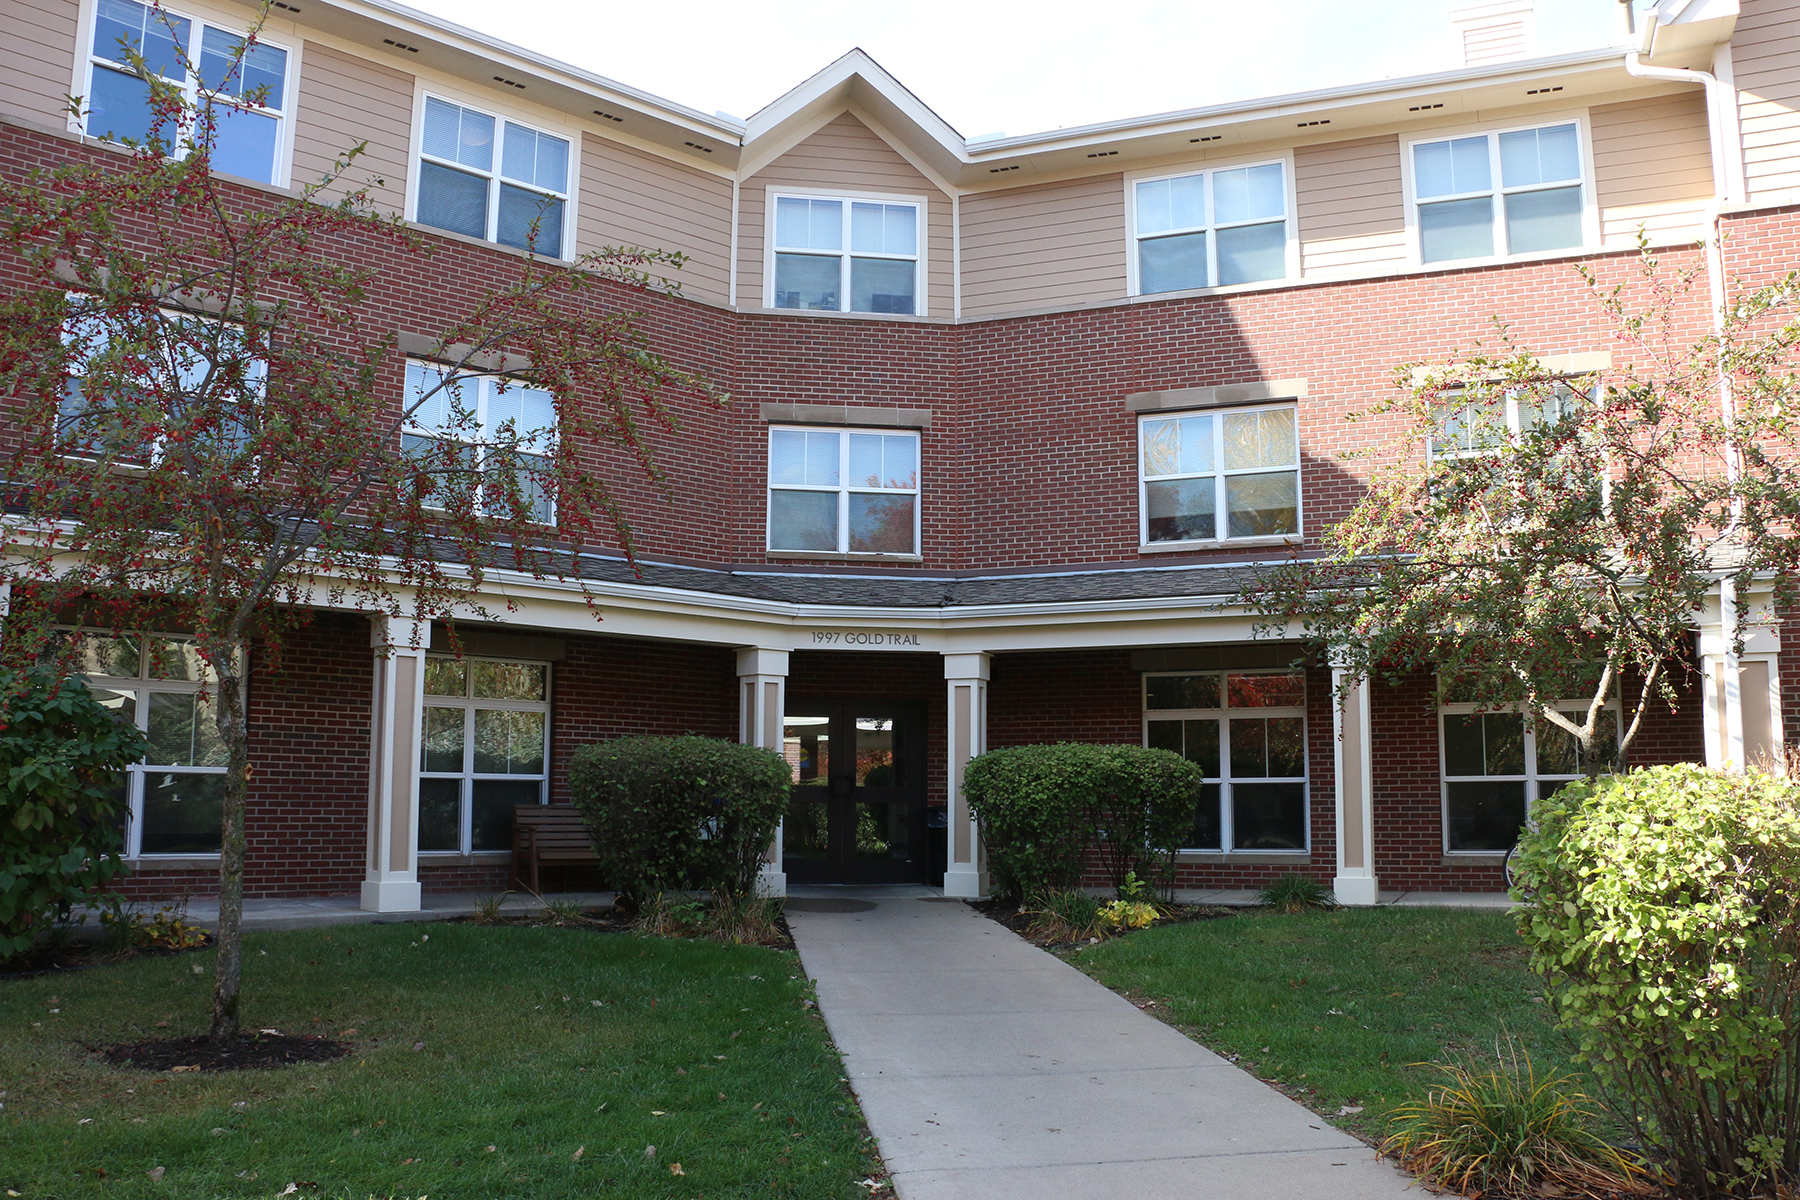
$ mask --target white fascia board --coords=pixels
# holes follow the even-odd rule
[[[921,132],[946,149],[962,155],[964,143],[959,133],[861,49],[849,51],[751,116],[744,126],[745,143],[768,135],[821,99],[858,78],[907,117]]]
[[[413,34],[422,40],[434,42],[567,86],[610,102],[690,128],[693,132],[739,145],[745,132],[745,123],[702,112],[628,85],[390,0],[314,0],[328,7]]]
[[[1521,81],[1582,68],[1617,66],[1622,49],[1602,48],[1566,54],[1282,95],[1249,101],[1200,107],[982,142],[968,161],[978,163],[1016,156],[1023,152],[1042,152],[1116,140],[1124,136],[1143,136],[1175,132],[1210,123],[1243,122],[1316,113],[1327,107],[1404,99],[1422,91],[1440,91],[1516,79]]]

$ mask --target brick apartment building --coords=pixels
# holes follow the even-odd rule
[[[1344,418],[1391,390],[1393,366],[1470,348],[1501,318],[1555,370],[1594,370],[1613,350],[1572,265],[1615,279],[1634,269],[1639,229],[1677,265],[1721,254],[1726,273],[1752,280],[1793,262],[1800,229],[1800,0],[1665,0],[1614,48],[1527,58],[1528,2],[1460,9],[1468,66],[1452,71],[1014,137],[967,141],[861,51],[848,53],[748,120],[704,114],[381,0],[277,3],[254,55],[269,107],[233,124],[217,160],[249,191],[295,189],[360,140],[378,198],[437,242],[431,285],[382,276],[369,301],[419,342],[521,251],[521,211],[547,212],[538,248],[554,257],[622,243],[685,252],[682,297],[642,300],[656,346],[732,393],[729,411],[695,408],[659,447],[672,490],[625,489],[643,568],[596,561],[599,624],[575,587],[519,581],[508,623],[465,630],[460,662],[363,612],[322,611],[278,668],[252,679],[253,760],[247,892],[254,896],[356,893],[379,911],[416,910],[422,890],[499,889],[505,876],[512,804],[563,798],[566,761],[579,745],[621,734],[695,732],[784,749],[797,789],[767,883],[926,880],[933,837],[947,839],[946,891],[975,896],[985,886],[978,839],[957,790],[963,762],[988,747],[1064,739],[1168,745],[1205,764],[1211,783],[1177,865],[1182,885],[1241,887],[1295,870],[1319,876],[1348,903],[1373,903],[1378,889],[1494,890],[1525,803],[1570,768],[1517,717],[1487,716],[1506,754],[1468,753],[1483,718],[1435,702],[1434,680],[1351,685],[1337,704],[1331,669],[1299,643],[1254,639],[1239,588],[1349,511],[1360,484],[1341,454],[1385,432]],[[2,0],[0,171],[115,152],[99,135],[142,127],[142,83],[116,69],[118,37],[223,39],[251,18],[236,0],[167,0],[165,22],[136,0]],[[1716,607],[1699,622],[1678,712],[1657,712],[1634,760],[1749,761],[1800,720],[1796,640],[1760,623],[1737,655]],[[129,849],[140,894],[210,892],[216,883],[218,767],[196,750],[132,769]],[[157,678],[155,646],[131,644],[93,685],[178,706],[202,684]],[[66,96],[88,97],[86,127],[67,116]]]

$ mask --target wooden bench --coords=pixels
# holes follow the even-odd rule
[[[576,806],[567,804],[523,804],[515,806],[514,815],[512,860],[508,889],[518,889],[523,874],[529,878],[529,891],[540,893],[539,866],[596,865],[599,861],[589,832]]]

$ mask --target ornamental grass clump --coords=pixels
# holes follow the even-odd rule
[[[1569,1077],[1539,1078],[1528,1054],[1510,1039],[1497,1048],[1494,1065],[1472,1061],[1423,1064],[1441,1073],[1442,1081],[1421,1101],[1399,1107],[1390,1115],[1389,1134],[1380,1148],[1430,1184],[1472,1197],[1567,1194],[1557,1188],[1608,1196],[1635,1190],[1643,1172],[1591,1129],[1598,1108],[1582,1093],[1571,1090]]]
[[[1705,1199],[1771,1194],[1800,1185],[1800,826],[1794,785],[1757,772],[1737,775],[1681,764],[1574,782],[1537,804],[1518,851],[1518,923],[1562,1023],[1577,1039],[1580,1056],[1638,1120],[1647,1149],[1675,1193]]]
[[[1285,914],[1297,914],[1310,911],[1329,910],[1338,907],[1334,893],[1313,877],[1296,874],[1286,874],[1273,881],[1258,893],[1258,903]]]
[[[1026,931],[1032,936],[1050,942],[1069,942],[1101,938],[1108,932],[1108,923],[1104,914],[1105,905],[1097,898],[1079,889],[1052,889],[1041,892],[1030,902],[1026,912],[1032,917]]]

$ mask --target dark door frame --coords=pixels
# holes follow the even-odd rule
[[[821,789],[826,792],[828,849],[823,856],[784,856],[784,869],[790,884],[865,884],[925,882],[929,866],[926,844],[926,721],[923,701],[881,698],[789,697],[783,717],[826,717],[829,721],[829,785],[795,785],[795,800],[819,801]],[[903,804],[907,848],[904,857],[881,858],[856,855],[855,851],[859,801]],[[894,770],[899,778],[890,785],[857,787],[855,783],[856,757],[855,719],[884,717],[893,721]]]

